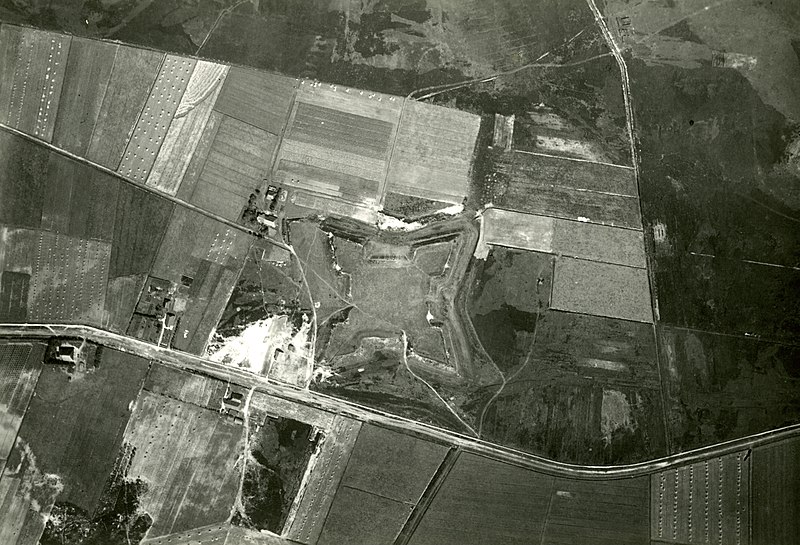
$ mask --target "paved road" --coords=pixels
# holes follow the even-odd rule
[[[487,442],[430,425],[411,420],[312,391],[274,382],[268,379],[237,368],[233,368],[196,356],[152,345],[138,340],[91,327],[74,325],[0,324],[0,338],[48,338],[52,336],[80,336],[119,350],[155,360],[168,365],[199,372],[285,399],[367,422],[371,422],[421,435],[433,440],[457,446],[464,452],[470,452],[517,465],[529,469],[555,475],[593,479],[623,478],[649,474],[668,467],[687,464],[800,435],[800,424],[793,425],[731,441],[647,462],[618,466],[588,466],[562,463]]]

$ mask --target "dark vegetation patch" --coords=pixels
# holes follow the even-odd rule
[[[410,221],[429,216],[442,209],[450,206],[450,204],[422,198],[402,195],[391,192],[386,193],[383,211],[387,214]]]
[[[668,414],[674,452],[721,442],[791,424],[800,421],[800,346],[781,345],[752,338],[739,338],[730,336],[690,331],[664,326],[659,329],[659,340],[667,384],[669,410]]]
[[[27,316],[27,302],[30,283],[30,275],[26,273],[22,273],[10,271],[2,271],[0,274],[0,320],[11,322],[24,322]]]
[[[40,545],[126,545],[140,542],[152,523],[151,517],[139,510],[139,499],[147,490],[147,484],[140,480],[128,480],[126,476],[134,451],[130,445],[123,445],[114,468],[109,476],[98,507],[93,513],[71,503],[59,501],[55,503],[45,526],[44,532],[40,540]]]
[[[19,227],[38,228],[41,222],[48,162],[50,152],[45,148],[23,138],[0,130],[0,223]]]
[[[472,291],[472,299],[469,303],[470,317],[480,340],[487,352],[503,372],[518,366],[524,358],[535,331],[538,316],[549,308],[549,300],[553,271],[553,257],[546,254],[493,247],[485,263],[477,260],[473,266],[478,267],[477,284]]]
[[[110,278],[135,274],[147,274],[152,267],[175,205],[170,201],[128,184],[121,184],[119,195],[116,205],[116,212],[111,259],[109,273]]]
[[[63,479],[64,489],[58,500],[76,506],[90,513],[95,510],[102,494],[105,480],[115,464],[114,456],[120,447],[124,430],[130,416],[129,405],[137,396],[148,369],[148,360],[110,349],[103,349],[98,367],[88,367],[84,373],[77,373],[68,365],[44,364],[42,371],[19,434],[30,446],[42,471],[59,475]]]
[[[659,34],[664,36],[676,38],[686,41],[702,44],[704,43],[697,34],[694,33],[690,28],[688,20],[684,19],[666,29],[662,30]]]
[[[794,128],[774,109],[764,104],[745,78],[732,69],[689,69],[667,66],[648,66],[634,59],[630,64],[641,148],[641,197],[646,233],[654,240],[651,252],[661,318],[665,323],[735,334],[751,333],[788,341],[800,332],[797,297],[800,278],[796,270],[744,263],[743,259],[796,268],[800,261],[797,226],[800,216],[787,197],[800,180],[785,169],[777,168]]]
[[[233,520],[234,524],[260,530],[266,530],[276,533],[281,532],[299,487],[307,465],[319,439],[318,433],[308,424],[285,418],[277,418],[267,417],[263,424],[253,432],[251,447],[251,457],[246,470],[242,494],[244,513],[237,513]]]

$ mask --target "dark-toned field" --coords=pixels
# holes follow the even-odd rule
[[[779,443],[754,449],[752,455],[752,545],[797,545],[800,534],[800,520],[797,516],[797,508],[800,503],[800,467],[797,462],[800,457],[800,442],[796,438]]]
[[[125,184],[120,184],[119,196],[117,201],[109,276],[113,278],[148,273],[154,261],[175,205],[171,202],[141,189]]]
[[[71,43],[66,65],[66,75],[62,90],[62,96],[55,123],[53,142],[56,146],[81,156],[86,155],[101,109],[119,45],[74,37]]]
[[[682,450],[711,444],[759,432],[795,422],[800,412],[800,366],[800,348],[751,338],[744,338],[661,325],[658,330],[661,359],[664,371],[670,430],[674,449]]]
[[[295,80],[277,74],[273,74],[237,67],[231,67],[214,109],[221,113],[257,127],[273,135],[281,136],[291,109],[295,90],[297,84]]]
[[[0,130],[0,202],[0,223],[12,226],[38,228],[41,224],[42,212],[47,175],[48,163],[50,152],[46,149],[22,138]]]

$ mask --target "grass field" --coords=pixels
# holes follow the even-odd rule
[[[652,322],[653,318],[647,273],[641,269],[563,257],[556,259],[551,306],[555,309],[644,322]]]
[[[124,333],[129,325],[141,292],[145,285],[147,278],[147,274],[133,274],[135,275],[120,276],[109,279],[106,291],[106,297],[103,316],[102,327],[116,333]]]
[[[3,130],[0,134],[0,223],[11,226],[38,228],[41,223],[45,183],[46,185],[49,152],[44,148]]]
[[[347,468],[342,479],[342,485],[413,506],[418,502],[435,472],[444,459],[448,447],[372,425],[363,425],[350,458]]]
[[[146,181],[178,108],[196,64],[195,60],[171,55],[167,55],[163,61],[159,72],[128,142],[117,171],[127,178],[142,183]]]
[[[176,195],[194,154],[198,147],[228,72],[228,67],[223,65],[206,61],[197,61],[187,85],[146,182],[149,185],[172,195]]]
[[[492,543],[521,544],[531,543],[531,536],[540,536],[546,519],[554,478],[468,454],[462,454],[442,485],[409,541],[410,545],[464,545]]]
[[[38,30],[3,25],[0,31],[0,56],[3,60],[0,77],[4,84],[0,96],[0,121],[28,134],[49,142],[52,138],[65,74],[66,62],[70,45],[70,37],[62,34],[49,33]]]
[[[81,156],[86,156],[95,126],[99,116],[119,45],[73,37],[66,63],[65,79],[62,89],[62,94],[55,123],[53,142],[58,147]]]
[[[120,181],[108,174],[55,153],[51,152],[48,161],[42,213],[41,228],[83,239],[92,239],[111,242],[113,237]]]
[[[86,155],[87,159],[111,169],[117,169],[137,120],[146,104],[148,96],[164,57],[162,53],[123,46],[118,46],[112,69]]]
[[[187,191],[191,191],[189,202],[232,221],[238,221],[251,193],[258,189],[263,190],[265,185],[264,179],[268,172],[274,150],[277,145],[277,137],[253,126],[224,115],[216,126],[210,125],[209,129],[215,131],[203,165],[196,182],[192,188],[187,187]],[[202,153],[206,149],[198,147]]]
[[[411,512],[413,506],[357,489],[342,485],[337,490],[318,541],[317,545],[337,545],[343,543],[355,545],[372,545],[378,543],[393,543]]]
[[[290,112],[297,84],[296,80],[284,76],[237,67],[232,67],[227,77],[221,93],[214,107],[216,111],[254,126],[276,136],[281,135]]]
[[[152,364],[144,383],[144,389],[154,394],[158,394],[165,397],[211,410],[218,410],[226,391],[227,385],[220,380],[159,364]]]
[[[288,539],[307,545],[314,545],[318,541],[328,512],[333,501],[361,427],[361,423],[336,415],[332,425],[319,445],[317,457],[313,458],[309,478],[293,518],[288,521],[283,533]]]
[[[556,478],[553,485],[547,519],[542,538],[542,544],[591,543],[595,545],[636,545],[648,543],[649,532],[648,523],[649,513],[648,504],[649,484],[647,476],[639,478],[598,482]]]
[[[45,349],[45,345],[38,343],[13,343],[3,342],[0,346],[0,467],[4,467],[15,441],[20,426],[40,373]]]
[[[229,518],[238,489],[240,473],[235,467],[235,460],[241,453],[242,426],[233,423],[215,411],[202,408],[145,391],[138,400],[123,441],[131,444],[135,450],[128,476],[151,484],[140,499],[143,507],[153,518],[153,524],[147,535],[153,537],[184,531],[216,522],[223,523]]]
[[[468,193],[469,176],[480,123],[480,117],[455,110],[409,100],[405,103],[396,138],[388,173],[386,190],[405,195],[460,205]]]
[[[155,258],[169,219],[174,208],[174,204],[167,200],[126,184],[120,184],[120,190],[117,202],[109,277],[114,278],[149,272]]]
[[[27,444],[37,460],[38,466],[43,473],[57,474],[63,484],[63,490],[59,495],[59,501],[69,502],[89,512],[94,511],[123,440],[123,432],[130,416],[129,404],[137,397],[148,368],[148,360],[109,349],[104,349],[98,367],[72,378],[59,366],[44,365],[37,386],[18,436]]]
[[[616,228],[579,221],[575,221],[523,213],[495,208],[490,208],[484,213],[485,243],[492,245],[498,245],[581,258],[590,260],[641,268],[646,266],[643,235],[640,231]]]
[[[47,322],[75,322],[98,325],[102,322],[111,253],[111,245],[106,242],[80,239],[40,230],[37,253],[33,263],[33,271],[30,282],[28,306],[28,319],[32,321]]]
[[[39,232],[31,229],[19,229],[0,227],[0,319],[7,321],[25,321],[27,315],[31,276],[33,272],[33,265],[38,249]]]
[[[793,545],[797,543],[797,538],[800,534],[800,520],[797,516],[797,506],[800,501],[800,470],[796,461],[800,458],[800,442],[797,438],[754,449],[752,453],[752,545]]]
[[[711,458],[699,463],[672,469],[652,475],[650,484],[651,506],[650,523],[651,539],[668,542],[691,543],[707,543],[718,545],[737,543],[747,545],[750,541],[750,462],[746,458],[747,452],[743,451],[720,458]]]

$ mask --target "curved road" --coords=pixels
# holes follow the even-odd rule
[[[614,466],[594,466],[563,463],[495,444],[336,398],[328,395],[279,383],[237,368],[233,368],[196,356],[156,346],[131,338],[88,326],[60,324],[43,325],[35,324],[0,324],[0,338],[48,338],[54,336],[79,336],[119,350],[155,360],[166,365],[199,372],[220,379],[228,381],[281,398],[352,418],[422,435],[434,440],[458,447],[462,450],[513,464],[528,469],[552,475],[590,479],[613,479],[639,476],[763,445],[791,437],[800,436],[800,423],[738,439],[645,462]]]

